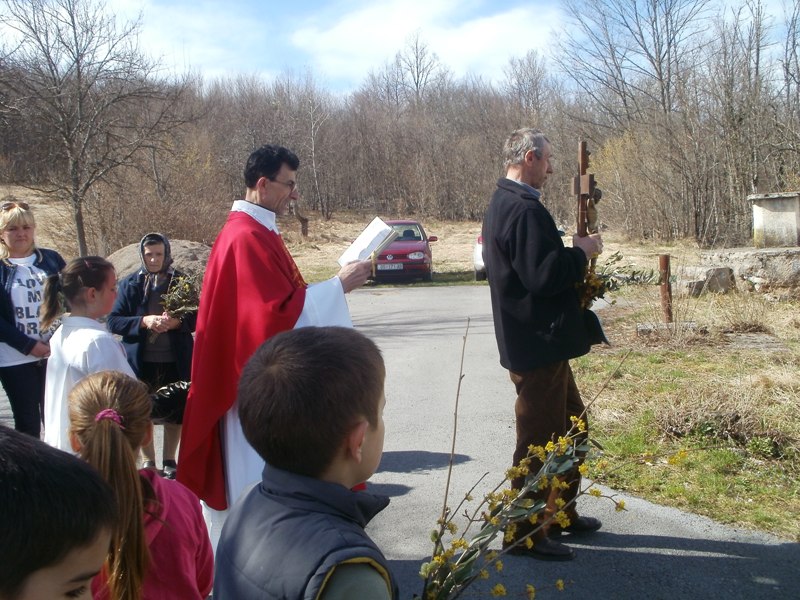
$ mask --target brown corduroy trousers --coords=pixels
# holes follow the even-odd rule
[[[509,371],[510,377],[516,388],[517,396],[515,407],[517,440],[513,460],[515,466],[528,455],[529,445],[545,446],[548,442],[566,434],[572,427],[571,416],[582,418],[587,425],[585,437],[588,433],[588,420],[583,413],[585,408],[568,361],[560,361],[526,372]],[[556,512],[555,501],[559,496],[568,504],[564,511],[571,520],[577,517],[574,501],[579,491],[581,478],[576,466],[562,477],[569,484],[569,488],[558,493],[548,488],[528,495],[531,499],[547,501],[544,517],[549,518]],[[529,466],[530,473],[537,473],[543,464],[533,456]],[[524,478],[512,480],[512,488],[519,489],[524,485]],[[534,535],[534,540],[543,537],[546,533],[547,526]],[[527,532],[520,531],[519,536]]]

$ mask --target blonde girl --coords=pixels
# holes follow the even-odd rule
[[[121,372],[103,371],[89,376],[80,381],[69,394],[70,441],[72,449],[99,471],[114,491],[119,507],[119,526],[114,532],[105,568],[92,584],[93,598],[100,599],[179,598],[189,600],[206,598],[211,591],[213,574],[213,554],[198,499],[180,483],[162,478],[150,469],[137,470],[137,458],[140,448],[152,439],[151,400],[146,384]]]
[[[68,431],[67,395],[78,381],[92,373],[104,370],[117,370],[133,376],[123,348],[98,319],[109,313],[116,297],[116,277],[113,265],[102,257],[90,256],[75,259],[69,262],[60,274],[51,276],[46,280],[40,315],[42,330],[48,329],[62,312],[62,298],[69,313],[61,317],[61,323],[50,340],[50,355],[46,373],[44,419],[45,431],[44,439],[48,444],[66,451],[70,450]]]

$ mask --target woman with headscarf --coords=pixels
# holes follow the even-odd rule
[[[36,248],[34,237],[35,223],[29,204],[9,198],[0,204],[0,380],[9,400],[17,430],[38,438],[41,432],[46,368],[46,360],[50,353],[48,342],[51,333],[39,328],[39,310],[44,282],[48,276],[58,273],[65,265],[64,259],[54,250]]]
[[[165,311],[162,297],[183,274],[173,268],[169,241],[164,235],[157,233],[148,233],[140,240],[139,249],[142,266],[139,271],[128,276],[119,283],[118,297],[106,323],[110,331],[121,336],[131,365],[138,378],[147,383],[152,392],[172,383],[190,380],[193,340],[192,335],[196,322],[196,311],[178,318],[168,315]],[[164,437],[162,461],[164,477],[175,479],[177,467],[175,458],[181,431],[180,418],[164,421]],[[153,441],[141,448],[144,459],[143,467],[158,470]]]

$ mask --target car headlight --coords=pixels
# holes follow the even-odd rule
[[[424,258],[424,254],[425,253],[417,251],[419,252],[413,252],[408,254],[408,258],[412,260],[420,260]]]

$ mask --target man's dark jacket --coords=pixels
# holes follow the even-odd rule
[[[538,192],[509,179],[501,178],[487,210],[483,224],[483,252],[490,289],[496,337],[502,366],[516,372],[523,372],[589,353],[590,345],[576,286],[585,276],[588,261],[580,248],[566,248],[551,215],[539,200]]]
[[[28,336],[17,328],[13,304],[11,300],[11,286],[16,272],[17,266],[7,259],[2,259],[0,263],[0,340],[25,355],[29,355],[38,340]],[[64,259],[53,249],[34,249],[36,256],[34,266],[42,270],[49,276],[60,272],[65,265]]]
[[[147,274],[143,269],[126,277],[119,282],[117,299],[107,319],[107,327],[112,333],[120,335],[128,357],[128,361],[136,374],[140,375],[144,348],[150,332],[141,326],[142,317],[146,315],[148,302],[145,287]],[[180,327],[160,335],[168,335],[172,351],[175,357],[178,374],[183,381],[189,381],[191,377],[191,366],[193,347],[192,333],[195,329],[197,313],[188,313],[182,319]],[[173,271],[168,288],[183,274],[178,271]]]
[[[367,523],[389,503],[389,498],[364,491],[354,492],[341,485],[306,477],[275,468],[267,464],[264,469],[262,482],[243,496],[231,510],[223,529],[215,556],[216,564],[213,597],[220,600],[280,599],[297,600],[317,598],[332,570],[338,565],[347,563],[370,564],[382,575],[392,590],[392,598],[398,598],[398,590],[382,553],[364,530]]]

